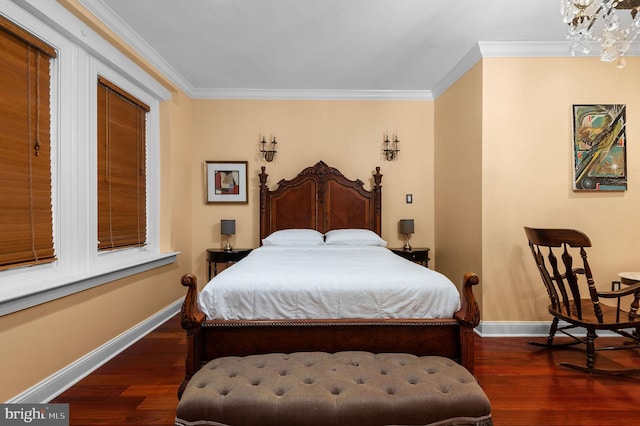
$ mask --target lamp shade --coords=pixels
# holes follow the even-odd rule
[[[235,234],[235,220],[221,220],[221,234],[224,235],[231,235]]]
[[[412,219],[401,219],[400,222],[400,233],[403,234],[410,234],[414,233],[414,220]]]

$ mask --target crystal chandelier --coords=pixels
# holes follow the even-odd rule
[[[561,0],[561,12],[565,23],[569,25],[567,35],[570,45],[570,54],[574,56],[576,52],[586,54],[591,52],[592,43],[599,43],[601,47],[601,53],[600,57],[602,61],[610,62],[617,61],[618,68],[623,68],[626,64],[624,57],[633,42],[640,32],[640,0]],[[598,29],[602,34],[596,33]]]

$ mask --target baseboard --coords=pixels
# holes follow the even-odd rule
[[[543,322],[527,322],[493,321],[482,321],[476,329],[479,335],[483,337],[519,337],[524,336],[528,337],[543,336],[549,335],[548,334],[551,321]]]
[[[179,312],[183,301],[182,298],[165,308],[91,352],[8,401],[6,403],[47,403],[117,355]]]
[[[482,337],[544,337],[548,336],[551,320],[540,322],[518,322],[482,321],[476,329],[478,335]],[[607,331],[599,331],[598,336],[618,336],[615,333]],[[575,329],[574,335],[579,336],[585,336],[587,332],[583,329]],[[565,326],[568,324],[560,321],[559,326]]]

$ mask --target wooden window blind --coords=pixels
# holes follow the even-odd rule
[[[98,249],[102,251],[122,248],[144,246],[146,241],[146,113],[150,110],[148,106],[104,78],[99,77],[98,84]]]
[[[56,56],[54,49],[0,15],[0,213],[0,270],[55,261],[53,238],[50,142],[50,60]]]

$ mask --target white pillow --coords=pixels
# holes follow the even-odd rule
[[[312,229],[287,229],[274,232],[262,240],[263,246],[303,246],[324,245],[324,237],[322,233]]]
[[[331,230],[325,234],[325,244],[330,245],[350,245],[373,246],[377,246],[386,247],[387,242],[384,240],[373,231],[365,229],[340,229],[338,230]]]

